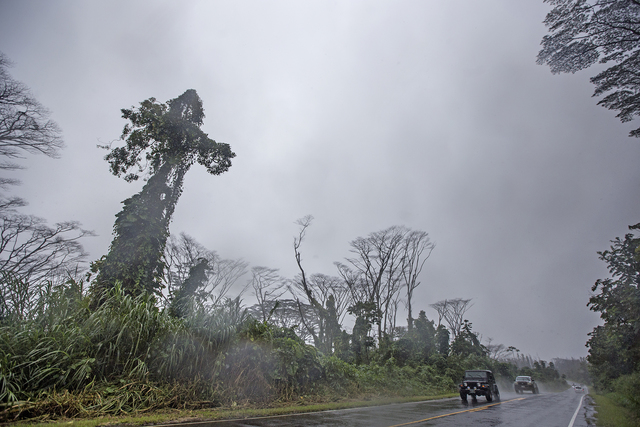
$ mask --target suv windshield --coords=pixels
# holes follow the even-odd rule
[[[487,378],[487,374],[486,372],[478,371],[468,371],[466,372],[465,373],[465,378],[468,379],[485,379]]]
[[[516,379],[516,381],[527,381],[527,382],[531,381],[531,378],[527,376],[518,376]]]

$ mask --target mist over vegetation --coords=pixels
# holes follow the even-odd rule
[[[319,401],[372,396],[425,396],[454,392],[465,369],[490,369],[507,384],[518,374],[533,375],[554,390],[567,386],[552,363],[535,360],[501,344],[483,343],[465,315],[472,301],[458,297],[430,304],[439,314],[437,322],[427,318],[424,309],[412,299],[422,269],[436,246],[426,232],[395,225],[349,242],[351,256],[336,264],[334,274],[306,272],[303,254],[305,233],[314,220],[310,215],[297,221],[299,231],[292,241],[292,259],[300,269],[296,278],[281,277],[276,268],[249,265],[241,260],[226,260],[188,235],[170,236],[168,226],[182,190],[185,173],[197,162],[215,176],[227,171],[235,155],[228,144],[215,142],[199,130],[205,116],[201,100],[193,89],[164,104],[152,98],[121,112],[128,123],[122,134],[123,147],[109,148],[106,158],[113,173],[130,181],[144,175],[146,182],[141,191],[125,201],[114,225],[114,238],[108,254],[88,265],[80,239],[91,234],[72,222],[47,227],[46,221],[17,213],[16,208],[26,202],[5,196],[2,203],[4,235],[0,249],[2,288],[0,295],[0,400],[2,420],[44,416],[84,417],[163,408],[194,408],[295,401],[303,397]],[[27,88],[12,80],[2,65],[4,86],[14,84],[40,112],[24,122],[50,134],[48,155],[56,155],[60,143],[54,125],[41,125],[47,112],[30,98]],[[246,307],[241,294],[249,290],[257,303]],[[398,318],[405,306],[407,319]]]

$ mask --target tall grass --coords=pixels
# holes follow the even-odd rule
[[[70,408],[64,409],[77,415],[86,412],[116,413],[172,404],[186,404],[167,390],[191,387],[198,392],[181,392],[181,396],[192,396],[201,401],[203,396],[215,401],[214,380],[219,372],[221,357],[236,336],[236,332],[245,320],[238,300],[231,301],[216,309],[197,308],[192,316],[185,320],[173,318],[164,310],[159,309],[154,298],[148,295],[134,297],[126,294],[118,285],[109,291],[104,304],[92,313],[83,294],[70,284],[49,293],[42,309],[28,320],[6,315],[0,327],[0,417],[16,416],[24,412],[39,413],[31,402],[38,401],[50,408],[52,400],[60,402],[61,396],[67,396]]]
[[[596,418],[596,426],[613,427],[638,427],[640,424],[637,417],[633,416],[633,412],[622,405],[618,402],[615,396],[589,393],[595,402]]]
[[[27,417],[90,417],[147,411],[158,408],[201,408],[248,403],[268,404],[277,400],[292,400],[304,394],[341,396],[384,395],[427,395],[450,390],[463,364],[455,358],[442,359],[440,364],[398,367],[394,359],[378,364],[356,366],[335,357],[325,357],[297,336],[294,329],[278,327],[249,318],[237,298],[214,308],[192,305],[184,318],[173,317],[150,295],[130,296],[119,285],[111,289],[100,299],[105,302],[93,311],[77,282],[72,281],[63,285],[46,287],[28,316],[16,316],[6,310],[0,324],[0,422]]]

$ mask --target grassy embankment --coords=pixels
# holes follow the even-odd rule
[[[618,404],[612,396],[593,393],[589,394],[595,400],[596,418],[596,425],[606,427],[640,427],[640,420],[639,420],[633,416],[632,411]]]

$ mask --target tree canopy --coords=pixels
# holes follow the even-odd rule
[[[551,34],[545,35],[542,41],[542,47],[537,58],[537,63],[549,65],[553,73],[569,72],[574,73],[598,63],[605,64],[614,64],[590,79],[596,86],[594,96],[605,95],[597,104],[618,112],[617,116],[623,122],[628,122],[640,114],[640,0],[543,0],[555,6],[543,20]],[[630,132],[630,136],[640,137],[640,127]]]

